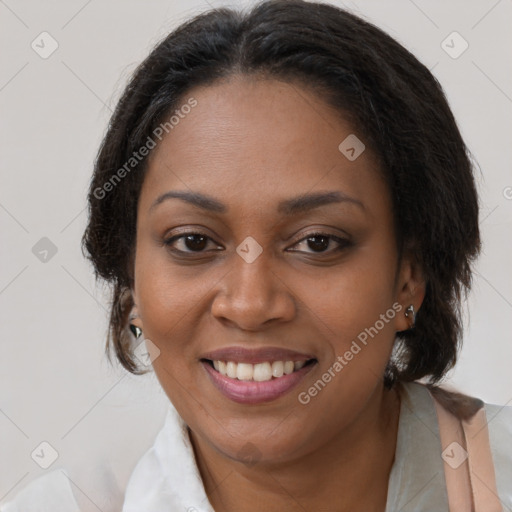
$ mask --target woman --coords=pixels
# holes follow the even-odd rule
[[[114,286],[109,341],[124,368],[138,374],[150,363],[172,406],[152,449],[138,462],[126,490],[123,511],[375,511],[506,510],[512,508],[512,411],[435,387],[455,363],[461,339],[460,303],[471,282],[471,265],[480,250],[477,195],[467,151],[441,88],[426,67],[383,31],[341,9],[327,4],[280,0],[260,3],[246,14],[219,8],[196,17],[167,36],[137,69],[118,104],[98,154],[89,194],[90,218],[82,241],[98,276]]]

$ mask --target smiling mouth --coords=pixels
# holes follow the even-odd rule
[[[297,372],[303,368],[314,364],[318,361],[313,358],[308,360],[296,361],[286,360],[261,362],[256,364],[217,360],[201,359],[202,362],[206,363],[218,373],[233,380],[259,382],[263,382],[280,379],[284,376]]]

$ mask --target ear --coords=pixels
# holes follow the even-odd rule
[[[131,300],[133,304],[132,308],[129,314],[129,324],[138,327],[139,329],[143,329],[142,322],[139,316],[138,304],[139,304],[137,288],[134,277],[135,267],[135,249],[133,248],[130,253],[128,259],[129,290],[131,296]]]
[[[133,333],[134,330],[131,326],[134,326],[139,329],[143,331],[143,326],[141,318],[140,318],[137,305],[138,303],[137,295],[133,289],[131,291],[132,295],[133,305],[128,317],[130,326]]]
[[[426,284],[422,269],[414,257],[411,252],[403,255],[398,273],[396,287],[396,301],[403,307],[395,318],[395,331],[404,331],[409,329],[413,326],[413,322],[412,318],[405,315],[407,308],[412,305],[416,314],[420,309],[426,293]]]

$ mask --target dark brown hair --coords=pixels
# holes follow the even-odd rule
[[[462,334],[460,307],[462,297],[471,285],[471,263],[480,250],[477,196],[469,154],[440,85],[430,71],[399,43],[371,23],[333,5],[295,0],[270,0],[255,5],[247,12],[221,8],[203,13],[178,27],[156,46],[136,70],[117,105],[98,153],[88,197],[89,222],[83,237],[83,248],[94,265],[96,274],[113,285],[113,298],[107,347],[112,345],[121,364],[130,372],[139,373],[131,351],[131,336],[127,326],[129,312],[132,306],[133,258],[135,244],[137,202],[144,176],[147,158],[143,159],[111,187],[106,186],[140,147],[144,146],[160,124],[169,117],[190,90],[236,74],[256,75],[301,82],[325,92],[323,99],[356,124],[366,143],[378,157],[391,193],[399,249],[413,250],[426,278],[426,295],[413,329],[397,333],[396,349],[384,375],[385,385],[391,387],[394,381],[412,381],[426,376],[434,384],[455,364]]]

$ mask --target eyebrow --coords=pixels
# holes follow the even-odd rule
[[[290,199],[284,200],[278,203],[277,212],[286,215],[291,215],[303,212],[326,205],[336,203],[347,203],[354,204],[365,210],[365,208],[362,202],[339,191],[328,191],[301,195]],[[179,199],[210,212],[219,213],[223,214],[229,211],[228,207],[213,197],[198,192],[176,191],[169,191],[158,197],[153,203],[149,209],[150,211],[160,204],[171,199]]]

